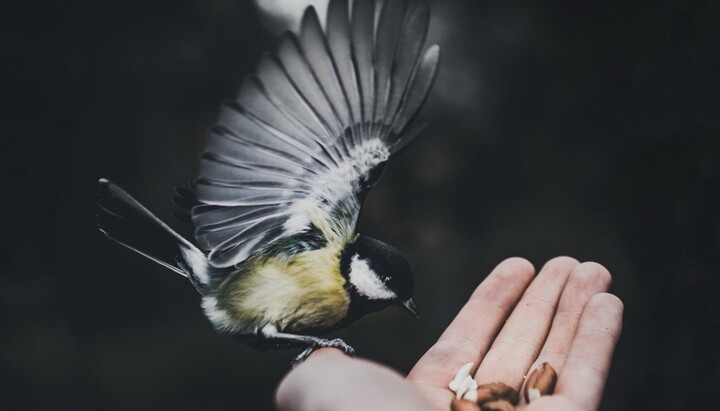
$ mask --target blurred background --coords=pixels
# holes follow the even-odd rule
[[[422,117],[430,126],[421,138],[391,163],[382,182],[369,194],[359,230],[398,247],[415,265],[421,322],[394,308],[366,318],[340,334],[363,355],[406,372],[440,334],[476,286],[498,262],[513,255],[530,259],[538,269],[552,256],[567,255],[604,264],[614,275],[613,291],[626,302],[625,329],[615,356],[602,410],[710,408],[720,383],[720,95],[720,3],[715,1],[639,0],[560,1],[434,0],[430,39],[443,47],[443,59],[437,83]],[[3,1],[0,45],[3,58],[0,196],[5,212],[0,247],[0,389],[5,409],[95,409],[270,410],[274,388],[295,353],[255,352],[215,333],[200,311],[198,296],[184,279],[103,238],[94,228],[92,198],[99,176],[116,182],[187,236],[191,228],[171,219],[172,188],[191,180],[209,128],[222,101],[233,98],[241,82],[283,29],[294,27],[306,0],[69,1]],[[323,8],[328,0],[312,2]]]

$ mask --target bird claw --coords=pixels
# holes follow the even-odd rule
[[[338,338],[339,339],[334,339],[329,342],[328,347],[332,348],[336,348],[341,350],[347,355],[351,357],[355,357],[355,352],[354,348],[345,343],[343,340]]]

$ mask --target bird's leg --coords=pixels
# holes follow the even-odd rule
[[[283,341],[289,343],[301,344],[308,347],[303,351],[292,361],[293,368],[301,363],[315,350],[321,348],[337,348],[343,351],[346,355],[355,356],[355,350],[341,339],[327,339],[311,336],[291,334],[278,332],[275,326],[268,325],[260,330],[260,334],[265,338]]]
[[[316,347],[309,347],[305,349],[291,361],[291,364],[293,368],[294,368],[301,364],[302,363],[315,351]]]

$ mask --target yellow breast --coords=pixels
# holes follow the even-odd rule
[[[350,301],[345,286],[345,280],[339,270],[339,249],[335,247],[325,248],[301,253],[289,259],[270,258],[257,263],[250,262],[245,270],[230,277],[221,285],[217,295],[219,306],[227,312],[228,320],[238,329],[248,332],[252,332],[269,324],[275,326],[281,331],[291,332],[309,328],[329,328],[340,322],[346,315]]]

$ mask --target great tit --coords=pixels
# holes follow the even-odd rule
[[[326,339],[319,336],[346,326],[365,314],[399,304],[417,316],[413,298],[414,280],[410,265],[395,247],[355,232],[361,206],[369,189],[378,181],[387,161],[416,137],[422,127],[409,125],[427,98],[439,65],[439,46],[425,47],[430,8],[422,0],[385,0],[381,6],[370,0],[330,0],[324,31],[314,7],[306,8],[298,34],[284,33],[274,54],[263,55],[255,73],[245,80],[235,101],[224,104],[199,161],[199,175],[189,189],[178,189],[179,196],[174,199],[194,226],[195,245],[177,233],[119,187],[104,179],[99,180],[97,199],[99,228],[107,237],[186,277],[202,296],[202,308],[215,328],[260,349],[303,348],[297,363],[319,347],[337,347],[352,355],[354,350],[340,339]]]

